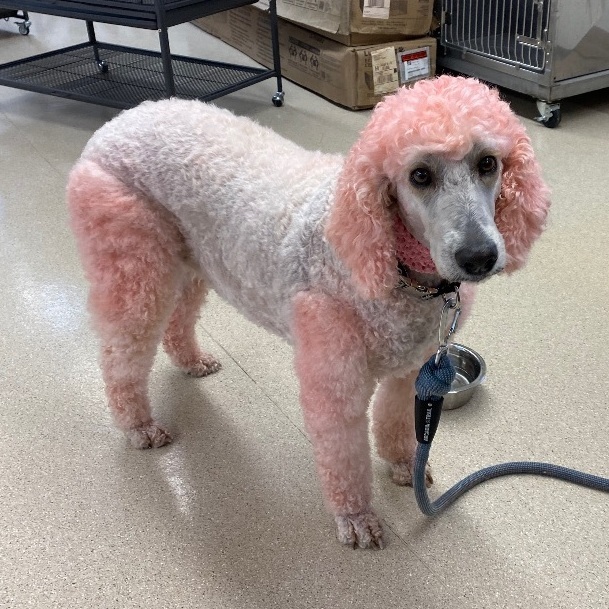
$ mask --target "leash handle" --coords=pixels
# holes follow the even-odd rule
[[[419,444],[431,444],[433,440],[441,418],[443,402],[444,398],[434,396],[426,400],[422,400],[417,396],[415,396],[415,425],[416,437]]]

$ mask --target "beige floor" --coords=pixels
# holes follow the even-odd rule
[[[132,451],[110,424],[96,362],[96,344],[85,314],[86,288],[66,222],[64,191],[67,172],[92,132],[117,113],[106,108],[0,87],[0,273],[5,287],[0,293],[0,607],[77,608],[181,607],[238,609],[379,607],[474,609],[491,608],[584,609],[609,607],[609,496],[542,479],[505,479],[476,490],[434,522],[418,513],[411,490],[392,486],[381,461],[374,460],[376,504],[389,535],[389,547],[382,552],[349,550],[335,542],[332,522],[324,510],[300,414],[289,349],[212,298],[198,329],[202,338],[224,362],[224,372],[203,381],[184,377],[159,354],[151,382],[156,413],[175,432],[175,444],[157,451]],[[510,279],[495,279],[482,287],[475,313],[459,339],[484,354],[489,367],[488,380],[473,402],[445,415],[433,450],[437,493],[477,467],[513,459],[548,460],[609,476],[608,352],[609,182],[609,98],[601,92],[565,102],[562,127],[552,131],[533,122],[534,106],[529,100],[513,98],[528,128],[555,195],[551,225],[524,272]],[[345,152],[368,116],[343,110],[287,82],[286,107],[277,110],[269,102],[275,87],[268,81],[217,102],[241,114],[251,116],[307,147]],[[19,37],[13,24],[0,23],[0,60],[5,61],[84,40],[84,24],[34,15],[31,36]],[[222,59],[244,58],[187,24],[171,31],[175,52]],[[100,26],[100,39],[156,47],[155,34]]]

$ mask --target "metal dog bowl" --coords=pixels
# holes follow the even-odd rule
[[[456,371],[456,375],[450,391],[444,398],[443,409],[448,410],[459,408],[469,401],[476,389],[482,382],[486,375],[486,365],[482,357],[477,353],[471,349],[461,344],[453,343],[449,345],[448,355]]]

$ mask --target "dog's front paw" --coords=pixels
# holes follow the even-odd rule
[[[202,354],[197,360],[185,368],[186,372],[191,376],[196,377],[204,377],[219,371],[222,368],[221,363],[209,354]]]
[[[335,518],[337,526],[337,536],[339,541],[343,544],[353,547],[383,549],[386,545],[383,538],[383,530],[379,519],[373,511],[352,515],[337,515]]]
[[[139,449],[156,448],[163,446],[172,442],[172,438],[169,432],[162,428],[162,427],[154,421],[150,423],[127,431],[126,434],[132,446]]]
[[[401,462],[396,464],[394,463],[390,463],[392,481],[396,484],[402,486],[412,486],[413,484],[412,476],[414,469],[414,464],[411,462]],[[426,486],[429,488],[433,483],[433,479],[431,467],[427,463],[425,472]]]

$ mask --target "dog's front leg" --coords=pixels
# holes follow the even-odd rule
[[[373,389],[373,381],[367,367],[366,349],[361,335],[359,317],[344,304],[322,294],[300,293],[294,301],[294,334],[296,346],[295,362],[300,384],[301,402],[307,431],[313,444],[317,467],[326,501],[336,520],[339,540],[345,544],[362,547],[383,547],[382,527],[371,506],[371,463],[368,430],[367,408]]]
[[[414,413],[415,382],[418,371],[407,373],[404,377],[388,376],[382,380],[376,393],[373,409],[373,422],[372,426],[379,456],[390,464],[392,479],[397,485],[412,485],[412,475],[417,444],[415,432]],[[426,472],[426,485],[430,486],[433,481],[431,470],[427,465]]]

